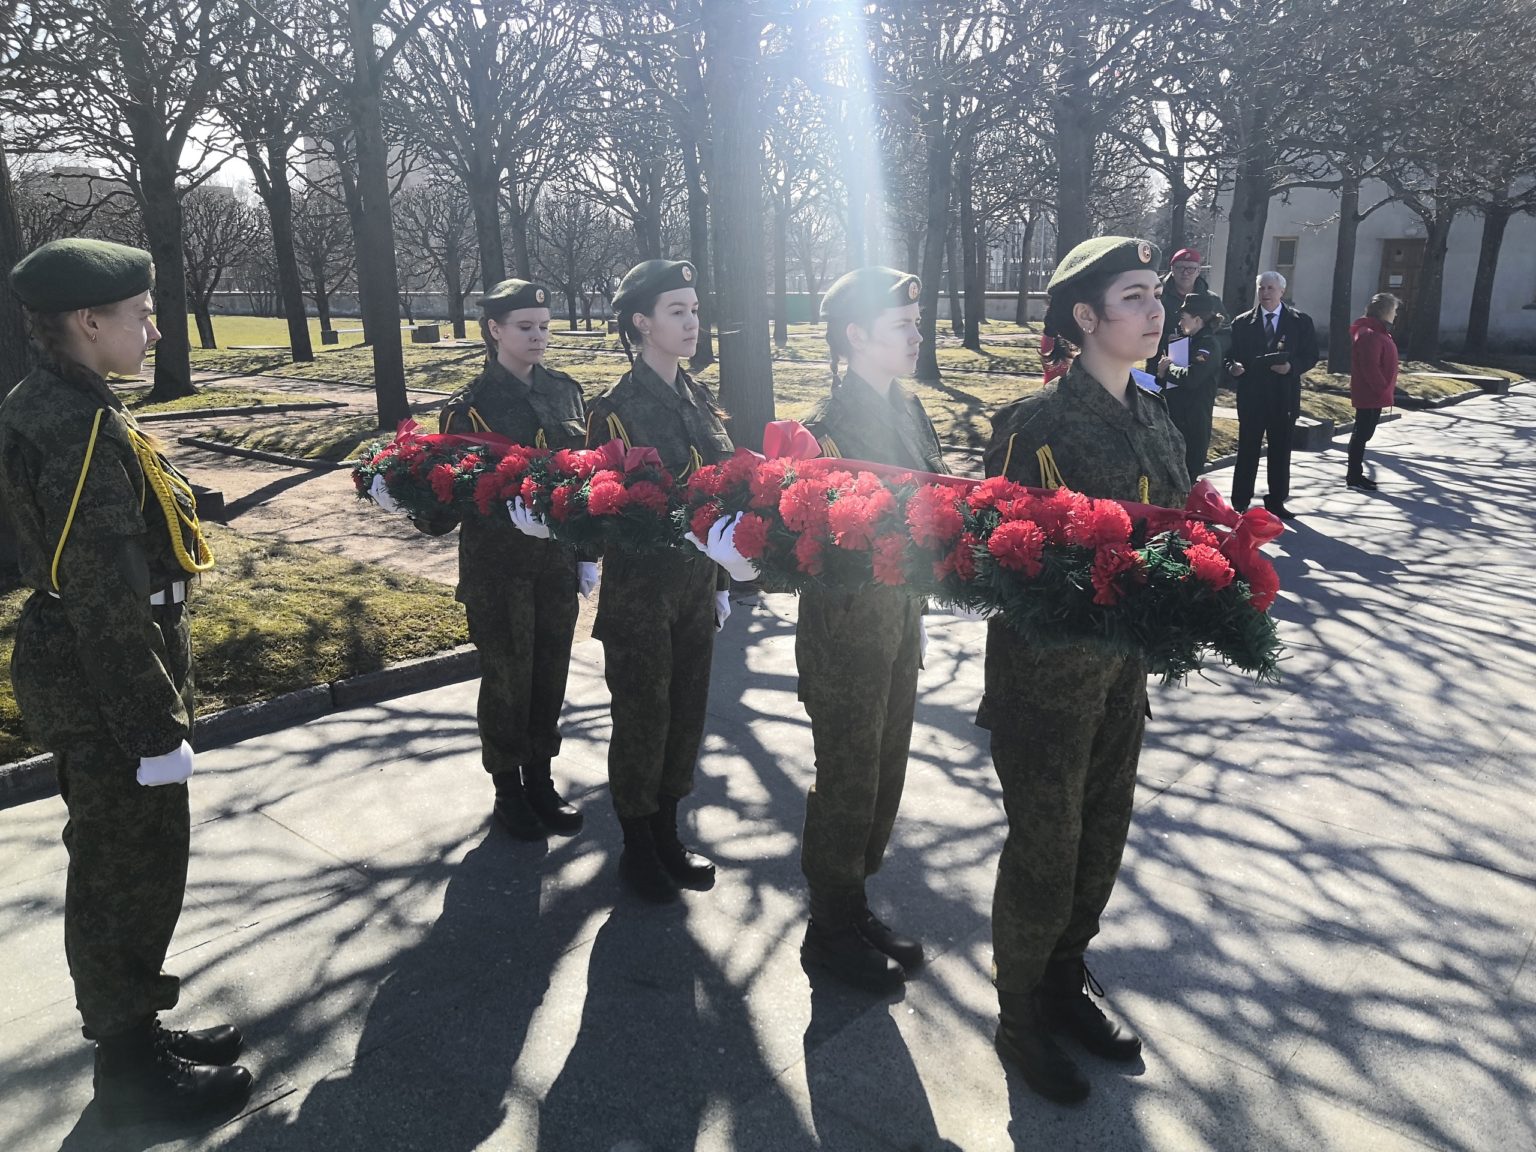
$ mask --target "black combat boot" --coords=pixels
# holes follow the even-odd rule
[[[1133,1062],[1141,1056],[1141,1041],[1132,1031],[1106,1016],[1089,995],[1104,997],[1104,991],[1087,969],[1081,957],[1051,960],[1037,993],[1042,1025],[1052,1032],[1073,1037],[1090,1052],[1105,1059],[1118,1062]]]
[[[174,1053],[168,1040],[175,1035],[160,1028],[153,1019],[126,1032],[97,1042],[94,1077],[95,1099],[105,1125],[116,1126],[154,1121],[181,1121],[232,1116],[243,1106],[251,1091],[252,1076],[241,1066],[220,1067],[194,1063]]]
[[[1044,1028],[1039,1020],[1036,993],[1006,993],[998,993],[1001,1014],[993,1045],[1003,1061],[1018,1072],[1031,1089],[1046,1099],[1063,1104],[1079,1103],[1089,1096],[1090,1084],[1071,1057]]]
[[[191,1031],[166,1029],[156,1021],[157,1038],[176,1055],[192,1063],[213,1066],[233,1065],[243,1047],[243,1038],[238,1028],[226,1024],[207,1029]]]
[[[622,879],[635,894],[652,903],[663,904],[677,901],[679,893],[677,886],[658,856],[652,829],[652,817],[620,819],[625,844],[619,860],[619,872]]]
[[[901,965],[866,939],[859,929],[859,918],[865,911],[861,892],[825,896],[812,892],[811,913],[801,949],[802,964],[824,969],[843,982],[862,990],[884,995],[900,988],[906,977]]]
[[[704,890],[712,887],[715,881],[716,871],[714,864],[704,856],[688,850],[680,841],[677,828],[678,798],[661,795],[658,799],[659,809],[651,818],[651,826],[657,855],[665,869],[678,884],[694,889]]]
[[[561,835],[573,835],[582,828],[584,821],[582,813],[563,799],[554,786],[551,773],[551,758],[543,757],[522,766],[522,777],[524,793],[530,808],[546,828]]]
[[[855,922],[859,932],[868,943],[897,962],[909,976],[924,965],[925,959],[924,949],[920,942],[896,932],[876,917],[865,902],[861,901],[861,907],[857,910]]]
[[[493,812],[497,821],[515,838],[526,841],[534,841],[546,838],[547,830],[526,797],[520,771],[513,770],[492,774],[496,795]]]

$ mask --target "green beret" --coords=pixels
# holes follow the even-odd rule
[[[13,267],[10,276],[11,288],[27,308],[40,313],[68,312],[116,303],[148,292],[153,286],[152,259],[147,251],[103,240],[73,238],[50,242],[32,251]]]
[[[1221,298],[1212,293],[1206,292],[1193,292],[1184,296],[1178,308],[1181,312],[1207,319],[1220,313],[1224,304]]]
[[[871,320],[884,309],[904,307],[918,302],[921,292],[921,282],[917,276],[887,267],[869,266],[848,272],[835,281],[822,296],[819,313],[824,320],[850,321]]]
[[[1127,272],[1156,269],[1158,254],[1156,247],[1149,242],[1138,238],[1118,236],[1104,236],[1087,240],[1074,247],[1059,263],[1046,287],[1047,293],[1053,293],[1066,286],[1087,277],[1101,274],[1112,276]]]
[[[500,281],[487,293],[479,299],[478,304],[487,317],[498,317],[514,310],[549,307],[549,295],[545,287],[520,279],[513,278]]]
[[[622,279],[613,298],[613,310],[622,327],[627,329],[630,315],[635,312],[648,313],[657,298],[665,292],[685,288],[696,288],[697,272],[690,262],[655,259],[643,262],[630,270]]]

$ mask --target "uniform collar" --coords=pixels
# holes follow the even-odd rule
[[[60,361],[46,360],[41,366],[59,379],[91,394],[109,408],[126,414],[125,406],[119,396],[113,391],[104,378],[80,364],[70,361]]]
[[[1057,385],[1073,404],[1082,406],[1115,428],[1125,429],[1135,424],[1147,426],[1152,423],[1151,400],[1132,379],[1127,382],[1127,403],[1122,405],[1075,359],[1069,371]]]
[[[686,372],[679,366],[676,386],[663,380],[643,358],[636,357],[631,372],[636,381],[657,396],[672,401],[680,401],[694,405],[692,383]]]

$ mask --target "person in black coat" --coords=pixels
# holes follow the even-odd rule
[[[1245,510],[1252,499],[1261,445],[1268,440],[1266,509],[1283,519],[1295,519],[1285,503],[1289,493],[1292,430],[1300,413],[1301,385],[1304,374],[1318,363],[1319,353],[1313,322],[1308,315],[1283,302],[1287,282],[1279,272],[1266,271],[1257,278],[1258,305],[1234,319],[1228,365],[1236,389],[1239,420],[1239,438],[1231,498],[1234,509]]]

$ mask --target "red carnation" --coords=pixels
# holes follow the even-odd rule
[[[1014,483],[1001,476],[994,476],[985,480],[967,494],[967,500],[971,508],[977,511],[981,511],[997,507],[1001,502],[1014,500],[1025,494],[1021,486]]]
[[[709,465],[696,470],[687,481],[687,487],[690,491],[712,498],[720,495],[725,488],[726,476],[719,465]]]
[[[568,520],[571,512],[571,502],[574,492],[573,486],[567,484],[556,487],[551,493],[550,506],[550,513],[555,520],[563,522]]]
[[[1275,601],[1279,590],[1279,578],[1272,565],[1261,559],[1243,574],[1251,589],[1250,604],[1261,611],[1267,611]]]
[[[631,484],[628,489],[628,497],[630,504],[640,507],[656,515],[664,514],[668,506],[668,498],[665,490],[659,484],[642,479]]]
[[[1045,498],[1033,501],[1028,518],[1034,520],[1045,534],[1049,543],[1058,544],[1068,543],[1068,527],[1074,516],[1080,514],[1080,510],[1089,503],[1088,498],[1068,489],[1058,488]]]
[[[600,467],[601,457],[596,451],[581,449],[562,449],[554,454],[551,460],[551,465],[556,472],[584,479],[594,474]]]
[[[819,575],[823,569],[822,553],[823,545],[819,538],[810,534],[804,534],[797,539],[794,550],[798,567],[803,572],[809,575]]]
[[[988,550],[1002,568],[1021,573],[1030,578],[1038,577],[1042,569],[1042,558],[1045,541],[1044,533],[1037,524],[1023,519],[1002,523],[992,533],[988,540]]]
[[[786,488],[780,498],[779,507],[780,514],[789,530],[799,533],[810,533],[825,530],[828,521],[827,484],[821,479],[802,479],[796,481]]]
[[[975,552],[976,538],[970,533],[964,533],[956,543],[950,554],[950,568],[958,578],[967,582],[973,580],[976,574]]]
[[[1185,522],[1180,531],[1180,535],[1191,544],[1207,546],[1211,548],[1220,549],[1222,539],[1203,522],[1190,520]]]
[[[1186,547],[1185,556],[1190,566],[1191,573],[1197,580],[1215,590],[1223,589],[1231,583],[1235,574],[1226,557],[1217,549],[1204,544],[1196,544]]]
[[[764,461],[758,465],[750,477],[749,486],[751,497],[751,506],[755,508],[771,508],[778,503],[787,476],[790,470],[790,460],[781,458]]]
[[[755,559],[760,557],[766,552],[769,525],[767,520],[760,516],[747,512],[738,520],[732,540],[738,552],[747,559]]]
[[[696,508],[690,518],[690,529],[700,541],[705,541],[710,529],[723,513],[723,508],[715,499]]]
[[[509,481],[524,474],[528,469],[530,461],[526,450],[519,446],[514,445],[510,447],[506,453],[497,464],[495,471]]]
[[[916,490],[908,501],[906,517],[914,541],[919,547],[930,548],[946,547],[960,535],[964,522],[954,490],[942,485],[930,484]]]
[[[452,500],[456,475],[453,465],[445,463],[439,463],[430,470],[428,477],[434,496],[440,504],[449,504]]]
[[[852,493],[840,495],[831,505],[828,511],[828,525],[838,546],[851,550],[864,550],[872,546],[880,512],[874,500]]]
[[[531,476],[526,476],[518,489],[518,495],[529,510],[533,510],[536,499],[540,493],[540,484]]]
[[[1139,572],[1142,561],[1140,553],[1132,549],[1110,545],[1097,548],[1091,571],[1091,581],[1095,590],[1093,603],[1104,606],[1112,606],[1120,600],[1124,592],[1120,579],[1126,573]]]
[[[1096,548],[1125,545],[1129,541],[1132,525],[1129,515],[1116,501],[1096,499],[1084,503],[1075,509],[1068,520],[1067,529],[1068,542],[1085,547]]]
[[[599,475],[591,482],[587,502],[588,511],[594,515],[603,515],[616,514],[622,511],[628,502],[628,494],[622,482]]]
[[[477,479],[473,498],[477,509],[483,517],[490,515],[491,505],[501,499],[501,486],[499,477],[493,470],[482,473]]]
[[[903,534],[891,533],[879,537],[874,543],[872,562],[874,578],[878,583],[888,586],[899,586],[906,583],[905,566],[905,553],[907,541]]]

